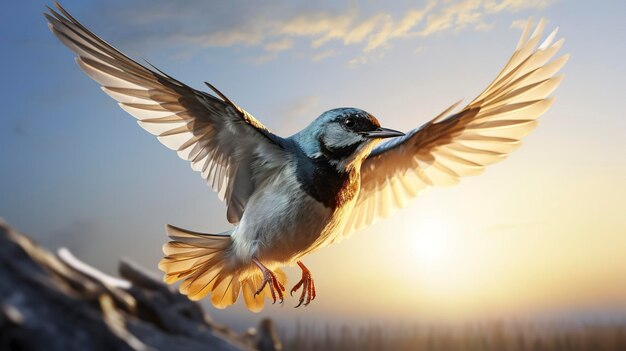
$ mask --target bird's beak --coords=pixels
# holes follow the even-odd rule
[[[402,132],[391,129],[380,127],[373,131],[364,132],[360,133],[366,137],[371,138],[386,138],[402,136],[406,135]]]

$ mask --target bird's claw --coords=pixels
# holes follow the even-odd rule
[[[314,300],[316,296],[316,292],[315,288],[314,281],[310,272],[302,263],[298,263],[302,269],[302,276],[300,281],[291,289],[290,293],[291,297],[300,287],[302,287],[302,291],[299,299],[299,303],[294,307],[297,308],[302,305],[307,306],[310,302]]]
[[[278,295],[279,303],[283,304],[284,298],[284,294],[285,288],[276,277],[274,273],[268,269],[263,272],[264,277],[260,287],[255,293],[255,297],[261,293],[268,284],[270,289],[271,294],[273,301],[273,305],[277,302],[276,295]]]

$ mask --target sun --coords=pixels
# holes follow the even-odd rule
[[[423,264],[429,266],[439,266],[444,265],[453,258],[453,247],[451,239],[451,228],[446,222],[436,217],[428,217],[418,223],[416,230],[414,230],[413,245],[414,252],[418,261]]]
[[[465,258],[463,247],[453,222],[441,214],[431,214],[423,217],[416,223],[416,227],[412,230],[411,247],[408,251],[413,255],[412,260],[415,263],[412,267],[412,273],[416,278],[416,288],[422,296],[426,296],[432,301],[439,301],[443,305],[449,304],[451,299],[457,299],[461,293],[471,287],[471,279],[467,280],[471,275],[472,268],[463,263]]]

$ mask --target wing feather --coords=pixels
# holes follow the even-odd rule
[[[49,13],[45,14],[50,30],[65,45],[77,55],[76,62],[87,75],[100,84],[103,91],[118,102],[119,106],[135,118],[141,127],[158,138],[160,142],[177,153],[181,158],[189,161],[193,170],[197,171],[228,205],[228,220],[234,223],[240,220],[247,201],[254,189],[253,181],[263,181],[263,174],[271,174],[271,167],[279,167],[270,161],[262,162],[267,155],[257,154],[261,143],[265,153],[283,153],[282,139],[272,133],[257,120],[209,84],[218,97],[191,88],[150,65],[152,69],[138,63],[122,53],[91,32],[59,5],[55,4],[59,12],[49,8]],[[250,159],[259,159],[265,168],[252,170]],[[233,184],[239,173],[247,176],[239,182],[249,182],[235,188]],[[253,171],[258,173],[252,177]]]
[[[558,30],[552,31],[544,41],[539,43],[546,22],[542,19],[531,35],[532,21],[528,21],[514,53],[496,77],[483,92],[458,113],[450,114],[458,102],[424,125],[408,133],[403,137],[388,141],[376,147],[361,166],[361,189],[354,208],[344,227],[343,235],[337,236],[336,242],[353,232],[391,214],[394,210],[402,207],[432,185],[454,185],[463,177],[482,173],[487,165],[500,161],[519,146],[520,140],[537,125],[537,118],[546,112],[554,101],[549,95],[557,88],[563,77],[555,75],[568,60],[568,54],[554,58],[563,45],[563,39],[555,41]]]

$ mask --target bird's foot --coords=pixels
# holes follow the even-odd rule
[[[254,259],[254,263],[260,268],[263,274],[263,280],[261,285],[255,293],[255,297],[261,293],[268,284],[270,289],[270,290],[273,301],[273,304],[275,304],[278,296],[279,303],[283,304],[284,298],[284,294],[285,288],[280,282],[272,271],[259,262],[258,260]]]
[[[308,269],[302,262],[298,261],[297,263],[302,270],[302,276],[300,281],[291,289],[290,294],[291,296],[295,292],[302,286],[302,291],[300,296],[298,305],[295,306],[295,308],[299,307],[302,305],[307,306],[311,301],[315,299],[316,293],[314,282],[311,273]]]

